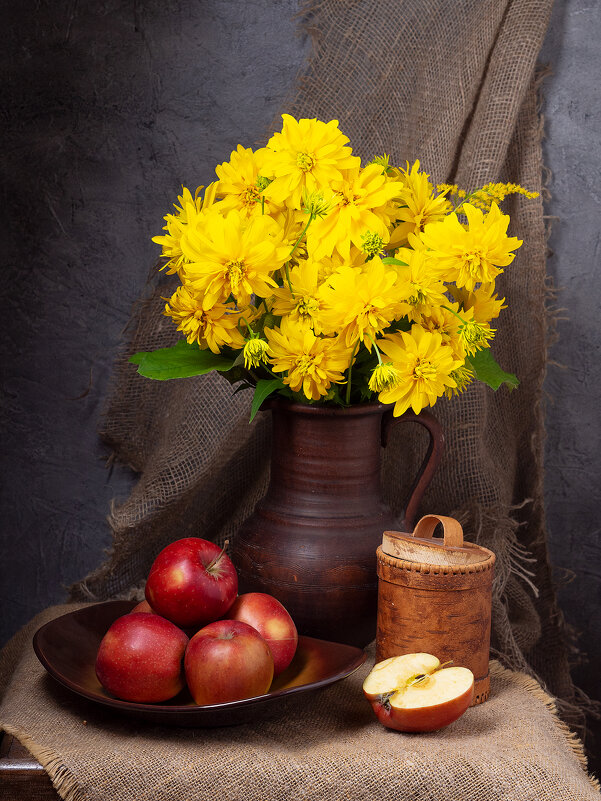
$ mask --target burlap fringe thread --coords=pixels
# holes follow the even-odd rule
[[[86,801],[84,792],[78,785],[74,776],[57,755],[50,749],[40,746],[26,734],[16,728],[3,723],[3,728],[6,733],[16,738],[32,755],[42,766],[50,778],[53,786],[63,801]]]
[[[490,660],[490,675],[493,680],[509,674],[518,685],[544,704],[551,714],[557,731],[569,747],[585,773],[591,785],[597,792],[601,792],[601,784],[595,776],[588,772],[588,762],[582,742],[559,717],[555,699],[546,693],[537,681],[524,673],[517,673],[503,667],[497,660]],[[64,801],[85,801],[85,795],[69,769],[51,749],[41,747],[25,733],[9,725],[4,725],[6,732],[18,740],[42,766],[50,778],[53,786]]]
[[[588,772],[588,762],[582,741],[559,716],[555,699],[547,693],[535,679],[524,673],[517,673],[503,667],[497,660],[491,660],[489,667],[491,678],[495,678],[510,674],[518,685],[526,690],[534,697],[541,701],[552,714],[556,728],[571,749],[585,773],[591,785],[596,791],[601,792],[601,783],[594,775]]]

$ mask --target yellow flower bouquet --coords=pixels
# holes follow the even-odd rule
[[[181,283],[164,308],[184,337],[175,346],[131,356],[140,374],[157,380],[187,377],[218,370],[233,383],[254,388],[251,416],[273,392],[296,402],[345,406],[378,400],[394,406],[394,415],[434,405],[440,396],[460,393],[475,378],[496,389],[503,383],[515,388],[518,379],[498,366],[489,349],[495,331],[491,324],[505,306],[495,292],[495,279],[512,261],[521,241],[506,234],[510,218],[497,205],[509,193],[536,196],[515,184],[489,184],[470,193],[450,185],[433,186],[417,161],[401,169],[390,165],[388,156],[378,156],[363,167],[335,120],[297,119],[284,114],[282,131],[273,134],[265,147],[255,150],[238,146],[228,161],[216,167],[217,180],[193,194],[185,188],[156,243],[160,244],[168,273],[177,274]]]

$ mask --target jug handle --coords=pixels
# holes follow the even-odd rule
[[[410,491],[409,498],[404,511],[404,517],[401,522],[410,533],[413,529],[414,522],[423,494],[430,483],[443,455],[444,445],[444,435],[441,425],[431,412],[423,410],[418,414],[409,411],[400,416],[395,418],[391,409],[384,414],[382,422],[382,445],[386,446],[389,437],[389,433],[392,425],[403,422],[413,422],[423,426],[428,431],[430,439],[427,451]]]

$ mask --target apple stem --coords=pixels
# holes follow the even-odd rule
[[[210,572],[213,567],[220,561],[229,545],[229,540],[225,540],[224,544],[220,552],[206,567],[207,572]]]

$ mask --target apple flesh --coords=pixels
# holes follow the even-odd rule
[[[268,692],[273,677],[274,665],[269,647],[256,630],[244,622],[229,620],[219,620],[208,625],[197,632],[189,642],[184,659],[185,673],[188,687],[196,703],[202,705],[224,703],[262,695]]]
[[[223,549],[211,542],[200,538],[185,538],[170,544],[159,553],[152,566],[147,581],[145,591],[146,600],[155,612],[179,626],[186,628],[198,628],[218,619],[226,613],[236,598],[238,585],[237,574],[233,564]]]
[[[254,592],[241,595],[237,598],[227,614],[227,618],[244,622],[255,628],[267,643],[271,652],[274,663],[274,676],[278,675],[289,666],[295,654],[298,642],[298,635],[296,627],[290,615],[282,604],[274,597],[265,593]]]
[[[426,732],[441,729],[459,718],[468,708],[473,700],[474,686],[474,674],[465,667],[445,667],[433,654],[417,653],[389,658],[375,665],[363,683],[363,691],[379,721],[386,727],[405,732]]]
[[[141,703],[153,703],[167,700],[178,694],[185,685],[183,659],[189,639],[177,626],[160,616],[143,612],[128,614],[116,620],[110,627],[101,641],[96,661],[96,674],[103,687],[113,695],[123,700]]]

